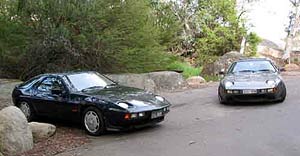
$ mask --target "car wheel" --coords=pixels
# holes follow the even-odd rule
[[[21,111],[23,112],[25,116],[28,121],[28,122],[32,121],[32,120],[34,117],[35,116],[34,111],[32,108],[31,104],[29,104],[29,103],[25,101],[21,101],[18,106]]]
[[[228,102],[228,101],[222,98],[220,91],[220,87],[219,86],[218,93],[218,98],[220,103],[223,104],[227,104]]]
[[[280,103],[281,103],[285,101],[286,97],[286,88],[284,84],[283,86],[283,92],[280,100],[277,101]]]
[[[98,109],[94,107],[89,107],[84,111],[83,116],[83,123],[84,127],[88,134],[96,136],[96,135],[100,135],[104,133],[105,131],[105,125],[102,114],[99,109]]]

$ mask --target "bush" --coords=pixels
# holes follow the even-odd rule
[[[255,33],[251,32],[247,37],[247,46],[245,52],[246,55],[252,57],[257,55],[257,48],[258,44],[263,40]]]
[[[194,76],[199,76],[202,70],[202,68],[200,67],[194,67],[190,65],[187,63],[176,61],[169,65],[167,69],[169,70],[173,70],[182,71],[183,73],[184,78],[188,78]]]
[[[11,8],[9,13],[0,13],[0,70],[8,74],[9,77],[27,79],[38,74],[49,72],[60,72],[74,70],[93,70],[106,73],[135,72],[139,73],[166,69],[167,65],[172,61],[170,56],[164,52],[169,44],[171,32],[167,34],[169,36],[164,38],[164,34],[155,23],[156,19],[153,13],[149,1],[138,1],[134,0],[118,1],[105,0],[77,1],[70,0],[58,1],[41,0],[37,2],[36,0],[18,0],[11,3],[4,4],[0,4],[0,8]],[[12,43],[12,45],[6,45],[6,43]],[[6,22],[2,25],[2,21]]]

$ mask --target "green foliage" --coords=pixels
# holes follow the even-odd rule
[[[234,50],[238,50],[240,47],[240,42],[243,36],[246,32],[244,28],[240,26],[240,20],[237,15],[235,8],[235,0],[204,0],[199,2],[198,22],[201,26],[201,31],[197,40],[196,45],[199,56],[204,55],[216,56],[220,56],[230,51]]]
[[[7,77],[12,77],[17,74],[23,70],[18,68],[20,65],[19,63],[22,59],[23,54],[26,52],[26,48],[30,34],[29,33],[28,28],[17,22],[14,22],[9,20],[3,16],[0,16],[0,68],[3,73],[8,73],[4,76]]]
[[[127,1],[112,0],[93,0],[89,1],[79,0],[55,0],[51,1],[47,0],[19,0],[9,4],[12,11],[2,16],[8,19],[16,18],[10,21],[12,25],[19,25],[22,31],[29,29],[30,38],[24,39],[17,37],[17,41],[25,44],[10,42],[13,45],[19,46],[21,50],[16,50],[19,54],[9,52],[14,48],[9,47],[1,51],[16,60],[13,62],[6,62],[6,64],[11,65],[23,72],[17,72],[11,75],[24,79],[41,73],[50,72],[57,72],[69,70],[94,70],[102,72],[146,72],[155,70],[164,69],[172,61],[169,55],[164,52],[171,42],[173,37],[171,31],[165,31],[155,23],[157,18],[153,13],[151,5],[147,1],[125,0]],[[6,26],[2,29],[12,29],[11,26]],[[8,67],[6,66],[0,66],[1,71]],[[2,30],[6,33],[10,33],[12,31]],[[23,35],[16,31],[15,35]],[[0,40],[2,44],[8,42]],[[12,35],[9,39],[13,39]],[[5,61],[4,57],[0,57]]]
[[[248,44],[246,48],[245,53],[248,56],[256,56],[257,48],[258,45],[262,40],[256,33],[252,32],[247,36],[247,44]]]
[[[169,65],[167,69],[170,70],[182,71],[184,73],[182,73],[184,77],[184,78],[188,78],[194,76],[199,76],[202,70],[202,68],[200,67],[194,67],[189,64],[184,62],[176,61]]]
[[[161,0],[150,0],[150,3],[154,11],[155,21],[154,20],[155,25],[159,28],[160,31],[159,38],[161,44],[166,46],[167,49],[169,49],[175,46],[180,40],[178,34],[181,30],[180,29],[180,23],[177,19],[177,18],[172,9],[173,6],[172,3],[164,3],[159,1]]]
[[[9,77],[26,79],[38,74],[48,72],[60,72],[74,70],[94,70],[106,73],[112,73],[129,72],[136,73],[170,69],[184,70],[184,77],[199,75],[201,69],[192,67],[188,64],[175,62],[174,55],[198,61],[192,65],[197,66],[213,62],[219,56],[229,51],[239,49],[241,39],[245,34],[245,30],[242,26],[242,20],[237,17],[235,7],[235,0],[168,1],[152,0],[40,0],[0,0],[0,71],[4,72]],[[250,49],[254,52],[257,44],[256,36],[249,36]]]
[[[219,76],[211,75],[202,75],[204,79],[208,82],[212,81],[215,82],[220,81],[220,77]]]

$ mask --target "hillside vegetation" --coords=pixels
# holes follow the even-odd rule
[[[93,70],[105,73],[120,73],[127,72],[136,73],[172,69],[177,66],[183,70],[188,69],[186,77],[200,73],[201,66],[226,52],[239,49],[242,38],[246,34],[246,30],[242,25],[243,21],[237,14],[235,7],[235,0],[213,0],[164,2],[159,0],[52,0],[0,0],[0,73],[2,77],[26,79],[38,74],[48,72],[60,72],[74,70]],[[183,63],[191,68],[183,67]],[[189,64],[185,63],[187,59]]]

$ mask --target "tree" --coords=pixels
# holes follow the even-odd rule
[[[114,0],[91,0],[87,1],[83,0],[55,0],[51,1],[45,0],[11,0],[10,7],[15,9],[7,14],[5,18],[13,19],[12,24],[20,23],[21,28],[28,28],[30,36],[26,41],[26,45],[23,49],[24,55],[19,55],[21,58],[19,63],[14,63],[19,71],[13,77],[20,77],[26,79],[34,75],[47,72],[59,72],[73,70],[94,70],[104,72],[144,72],[162,69],[169,63],[169,56],[163,52],[171,37],[163,37],[164,31],[155,25],[156,19],[148,1],[142,1],[128,0],[124,1]],[[17,57],[13,53],[6,51],[10,57]],[[3,71],[5,66],[0,66]]]
[[[201,30],[200,34],[197,40],[197,51],[200,58],[200,64],[204,64],[208,62],[207,56],[219,56],[224,54],[227,52],[234,50],[240,50],[240,43],[243,37],[246,33],[245,29],[241,23],[242,22],[237,15],[235,1],[231,0],[205,0],[203,1],[199,1],[199,5],[198,18],[197,22],[200,24]]]

